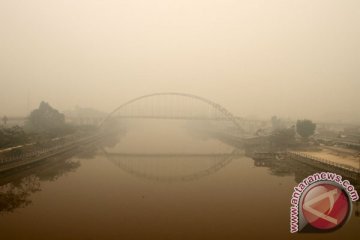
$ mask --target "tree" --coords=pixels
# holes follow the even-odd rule
[[[282,147],[287,147],[293,143],[294,143],[295,139],[295,131],[294,127],[290,127],[292,128],[280,129],[276,130],[272,133],[271,138],[270,137],[272,143],[274,146],[284,148]]]
[[[14,146],[21,145],[27,142],[28,138],[27,136],[21,127],[17,126],[13,126],[15,127],[7,128],[0,128],[0,148],[9,147]]]
[[[316,124],[314,123],[310,120],[305,119],[303,120],[298,120],[296,124],[296,130],[299,135],[305,139],[306,139],[312,135],[314,134],[316,128]]]
[[[39,108],[32,111],[25,125],[25,129],[29,132],[42,133],[47,133],[54,136],[66,132],[67,128],[65,121],[65,116],[57,110],[53,108],[46,102],[41,102]]]

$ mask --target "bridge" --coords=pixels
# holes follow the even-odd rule
[[[120,105],[105,118],[100,125],[101,129],[115,122],[123,120],[146,119],[187,120],[192,121],[196,121],[192,130],[199,131],[236,147],[240,146],[248,135],[248,127],[241,118],[236,117],[225,107],[215,102],[205,98],[191,94],[171,92],[164,92],[145,95],[132,99]],[[103,149],[104,155],[115,165],[124,171],[139,178],[154,181],[172,182],[196,180],[203,177],[209,176],[219,171],[229,164],[236,156],[244,154],[235,148],[232,152],[224,154],[184,153],[111,153]]]
[[[108,133],[114,132],[111,124],[115,121],[123,119],[161,119],[184,120],[201,120],[201,127],[200,131],[204,131],[210,134],[211,137],[217,138],[236,147],[240,146],[245,142],[250,141],[250,136],[252,142],[257,142],[249,130],[249,123],[240,118],[236,117],[225,107],[209,99],[191,94],[172,92],[165,92],[161,93],[155,93],[141,96],[130,100],[122,104],[116,108],[100,123],[99,130],[103,130],[100,136],[90,137],[91,141],[97,140]],[[28,152],[15,156],[9,156],[5,158],[0,157],[0,172],[9,170],[42,161],[47,158],[73,149],[87,143],[87,138],[69,142],[45,149]],[[204,128],[204,121],[212,123]],[[107,126],[110,126],[109,132],[105,131]]]
[[[233,114],[226,108],[220,104],[206,98],[191,94],[174,92],[163,92],[157,93],[149,94],[134,98],[122,104],[113,110],[100,124],[100,128],[119,120],[138,119],[157,119],[180,120],[191,120],[200,122],[193,130],[207,133],[211,136],[236,147],[242,146],[245,144],[264,144],[264,137],[259,137],[254,134],[259,128],[264,127],[264,122],[259,122],[251,121],[238,117]]]
[[[245,133],[244,127],[241,124],[241,118],[236,117],[225,107],[209,99],[191,94],[172,92],[163,92],[161,93],[155,93],[141,96],[130,100],[122,104],[109,114],[100,125],[102,126],[112,119],[162,119],[193,120],[226,121],[231,122],[233,129],[240,133]]]
[[[159,93],[153,93],[137,97],[125,102],[112,111],[109,115],[104,118],[91,116],[81,116],[77,117],[73,116],[66,116],[66,120],[76,124],[97,125],[102,126],[111,120],[116,119],[158,119],[181,120],[195,120],[211,122],[217,122],[228,126],[234,133],[235,129],[239,133],[245,133],[243,132],[253,133],[260,128],[264,128],[269,126],[269,121],[246,119],[235,115],[222,105],[216,102],[203,97],[192,94],[173,92],[161,92]],[[26,117],[8,117],[8,124],[10,126],[15,124],[22,125],[26,121]]]

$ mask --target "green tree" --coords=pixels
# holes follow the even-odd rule
[[[42,133],[40,134],[46,133],[53,136],[61,135],[68,132],[69,128],[65,122],[65,116],[57,110],[53,108],[46,102],[41,102],[39,108],[32,111],[25,125],[26,131],[34,133]]]
[[[270,138],[271,141],[274,146],[282,148],[285,147],[287,147],[293,144],[295,140],[295,131],[294,127],[290,127],[292,128],[287,128],[275,130],[272,134]]]
[[[316,124],[314,123],[310,120],[305,119],[303,120],[298,120],[296,124],[296,130],[299,135],[305,139],[309,138],[310,136],[314,134],[316,128]]]
[[[7,128],[0,128],[0,148],[10,147],[14,146],[21,145],[27,142],[28,138],[28,137],[21,127],[17,126],[13,126],[15,127]]]

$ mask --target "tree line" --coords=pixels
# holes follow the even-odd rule
[[[296,134],[301,137],[303,142],[308,142],[310,137],[315,133],[316,128],[316,124],[309,119],[297,120],[296,124],[290,127],[286,127],[285,123],[280,119],[274,116],[271,120],[273,131],[271,135],[271,141],[275,146],[280,147],[287,147],[295,144]]]
[[[24,127],[17,126],[6,128],[0,128],[0,148],[11,147],[25,144],[29,142],[37,142],[43,140],[59,137],[75,132],[75,128],[65,122],[65,116],[46,102],[42,101],[37,109],[33,110],[28,117],[25,123]]]

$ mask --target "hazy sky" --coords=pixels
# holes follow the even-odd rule
[[[71,109],[76,105],[109,111],[128,99],[152,92],[173,91],[197,94],[221,103],[238,116],[254,115],[267,118],[274,114],[285,117],[307,117],[315,119],[331,119],[341,115],[345,119],[360,119],[359,107],[360,99],[360,0],[354,0],[198,0],[4,0],[0,0],[0,115],[24,115],[27,110],[27,96],[30,95],[30,108],[36,107],[42,99],[62,110]]]

